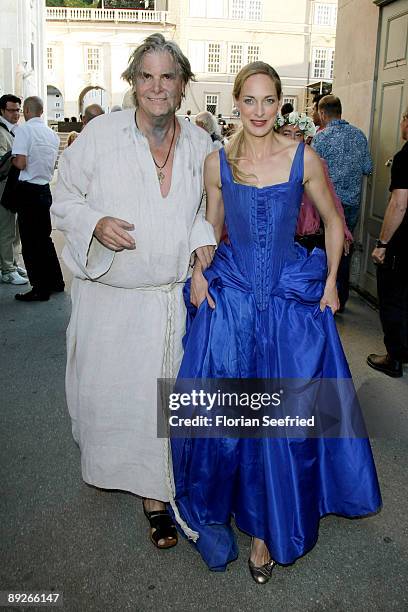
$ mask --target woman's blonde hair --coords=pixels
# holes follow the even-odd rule
[[[272,66],[262,61],[257,61],[248,64],[239,71],[235,79],[233,89],[233,94],[234,100],[237,100],[241,94],[242,88],[246,80],[253,75],[262,74],[269,76],[275,85],[278,98],[281,99],[282,89],[281,82],[279,76]],[[251,179],[257,177],[242,172],[237,165],[242,158],[242,152],[244,137],[243,129],[241,126],[231,139],[226,148],[226,156],[231,168],[233,176],[235,181],[244,183]]]

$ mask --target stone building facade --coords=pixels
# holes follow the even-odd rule
[[[46,91],[46,82],[44,66],[45,40],[45,0],[1,0],[0,27],[0,95],[7,93],[12,93],[22,98],[32,95],[38,95],[44,99]]]
[[[151,32],[159,31],[177,42],[190,59],[198,80],[188,89],[181,112],[191,109],[193,114],[206,109],[229,116],[233,105],[231,93],[233,80],[240,67],[251,60],[262,59],[274,65],[282,78],[285,99],[292,102],[296,108],[303,109],[305,104],[305,86],[312,81],[332,81],[337,9],[337,0],[318,2],[314,0],[287,0],[284,4],[265,0],[156,0],[154,10],[128,10],[47,8],[47,65],[46,76],[49,89],[49,119],[59,119],[64,116],[78,115],[86,102],[97,101],[107,108],[117,104],[129,104],[131,99],[120,76],[134,47]]]

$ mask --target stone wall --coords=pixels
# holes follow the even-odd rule
[[[363,130],[365,134],[369,136],[372,112],[374,79],[375,72],[377,37],[379,18],[379,10],[372,0],[338,0],[338,12],[334,72],[333,93],[341,99],[343,108],[343,117],[348,121]]]

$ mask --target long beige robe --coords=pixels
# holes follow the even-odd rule
[[[164,442],[156,434],[156,378],[176,376],[182,355],[181,340],[184,332],[185,310],[182,298],[182,288],[188,273],[190,256],[197,247],[215,243],[212,227],[204,218],[202,200],[204,159],[211,150],[211,141],[205,132],[185,121],[180,121],[181,133],[176,144],[171,190],[165,199],[161,195],[155,168],[146,139],[135,127],[134,111],[129,110],[99,117],[90,122],[76,141],[64,152],[59,165],[59,177],[52,209],[57,226],[65,235],[64,260],[75,276],[72,288],[72,313],[67,333],[67,359],[66,390],[74,437],[81,449],[82,473],[85,481],[99,487],[126,490],[145,497],[168,501],[169,492],[166,484]],[[118,217],[135,225],[136,250],[114,253],[99,243],[92,234],[98,220],[106,215]]]

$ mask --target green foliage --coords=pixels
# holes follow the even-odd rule
[[[98,8],[98,0],[46,0],[46,6],[53,7],[63,7],[84,8]]]
[[[122,8],[127,9],[125,8],[138,9],[145,9],[145,4],[144,0],[104,0],[105,8]],[[149,8],[154,8],[154,2],[149,2]],[[99,0],[99,4],[101,4],[100,0]]]
[[[85,8],[97,8],[97,4],[98,4],[97,0],[65,0],[65,6],[69,7],[78,8],[76,7]]]
[[[97,8],[101,8],[102,4],[101,0],[46,0],[46,6],[52,7]],[[154,1],[150,0],[147,7],[144,0],[104,0],[104,4],[105,8],[142,9],[148,8],[154,10]]]
[[[102,4],[101,0],[46,0],[46,6],[52,7],[97,8],[101,8]],[[104,0],[104,8],[143,9],[147,8],[154,10],[154,1],[152,0],[146,5],[144,0]]]

